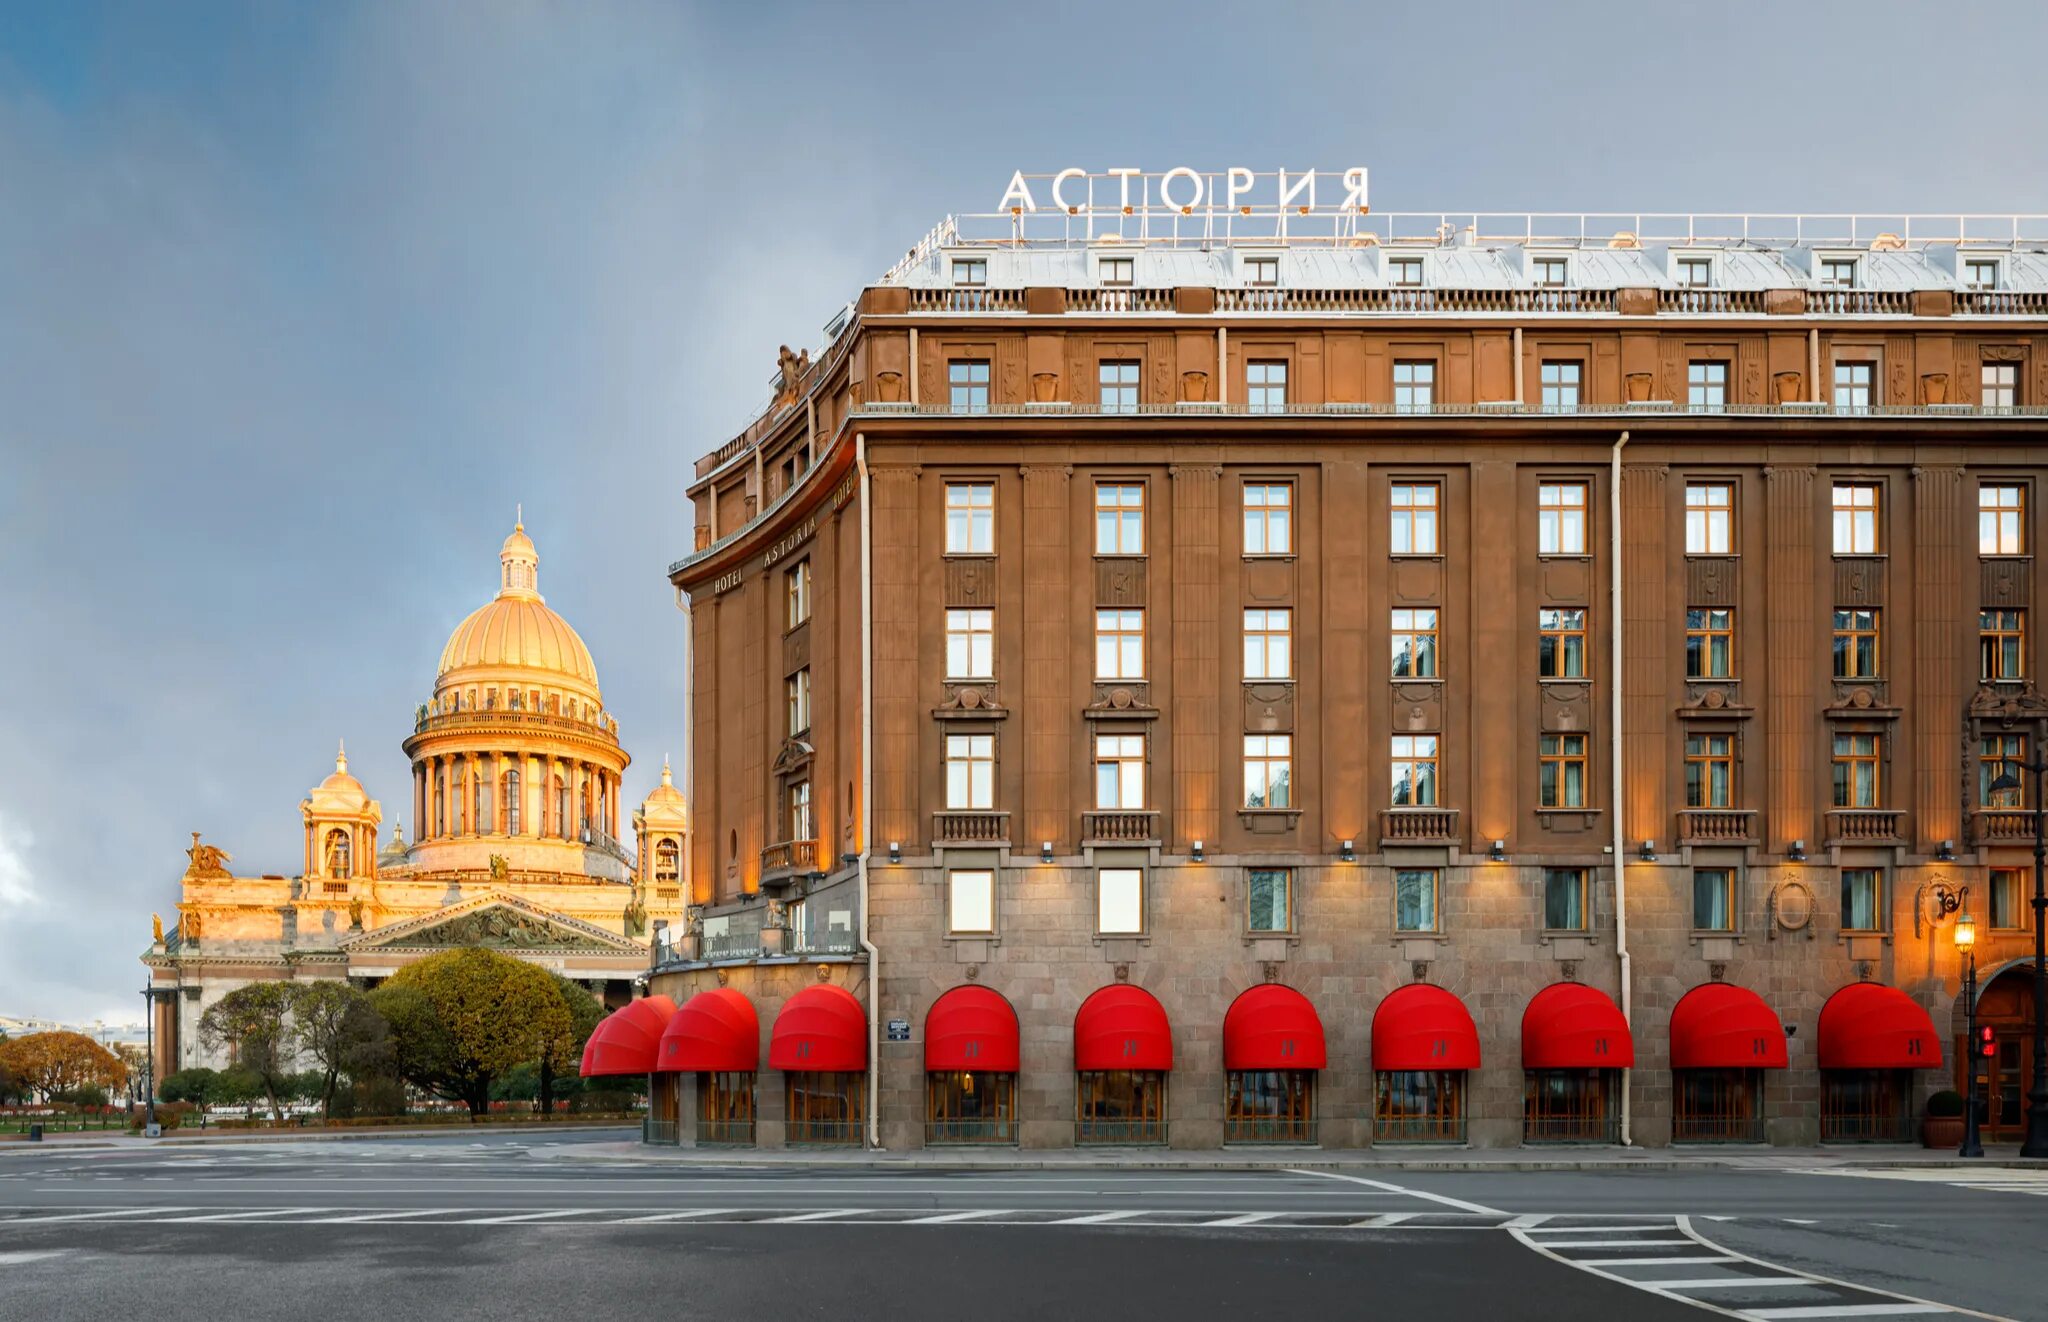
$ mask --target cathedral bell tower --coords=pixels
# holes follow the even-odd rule
[[[377,840],[381,817],[381,804],[368,797],[359,781],[348,772],[345,746],[337,752],[335,768],[300,804],[305,827],[303,876],[310,882],[317,881],[346,890],[352,879],[376,877]]]

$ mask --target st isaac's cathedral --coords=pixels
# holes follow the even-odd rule
[[[613,1006],[630,999],[632,979],[647,969],[650,927],[681,918],[688,815],[665,765],[661,783],[629,821],[637,847],[630,852],[621,841],[619,789],[628,758],[604,704],[592,655],[576,631],[539,595],[536,546],[519,525],[501,546],[499,593],[458,625],[443,650],[431,699],[417,708],[405,750],[412,763],[410,845],[399,828],[380,842],[383,807],[348,770],[345,750],[336,755],[334,769],[301,803],[304,857],[298,875],[238,875],[226,850],[193,836],[173,927],[157,922],[148,954],[159,1077],[180,1068],[224,1063],[200,1042],[198,1023],[206,1008],[238,986],[261,980],[343,978],[370,987],[419,957],[450,948],[487,945],[579,981]]]

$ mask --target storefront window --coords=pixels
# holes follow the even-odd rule
[[[1465,1142],[1467,1137],[1464,1099],[1465,1071],[1381,1071],[1376,1074],[1375,1140],[1382,1142]]]
[[[1317,1136],[1315,1112],[1316,1070],[1232,1070],[1227,1077],[1225,1142],[1239,1143],[1315,1143]]]
[[[931,1144],[1013,1143],[1017,1141],[1016,1100],[1016,1074],[980,1071],[935,1071],[927,1074],[926,1143]]]
[[[702,1072],[697,1075],[697,1102],[696,1123],[697,1141],[701,1144],[727,1144],[750,1145],[755,1142],[755,1076],[751,1073],[722,1073]]]
[[[1674,1142],[1763,1142],[1764,1135],[1760,1070],[1724,1068],[1674,1071]]]
[[[1619,1110],[1617,1099],[1620,1071],[1608,1069],[1556,1069],[1525,1072],[1524,1142],[1568,1142],[1619,1143]]]
[[[1077,1095],[1077,1142],[1083,1144],[1158,1144],[1166,1142],[1167,1128],[1165,1117],[1166,1074],[1161,1071],[1085,1071],[1078,1074]]]
[[[1909,1072],[1901,1070],[1823,1070],[1822,1074],[1821,1137],[1823,1142],[1908,1142],[1914,1138],[1914,1121],[1910,1099]]]
[[[787,1141],[792,1144],[837,1145],[859,1146],[862,1142],[865,1091],[863,1074],[855,1072],[804,1072],[787,1074]]]

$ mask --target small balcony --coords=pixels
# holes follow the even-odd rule
[[[1756,842],[1755,811],[1724,808],[1695,808],[1682,810],[1679,816],[1678,838],[1680,845],[1748,845]]]
[[[761,851],[761,879],[764,884],[786,879],[797,874],[818,871],[819,843],[814,840],[799,840],[772,844]]]
[[[1833,809],[1827,812],[1827,839],[1832,843],[1857,844],[1894,844],[1900,842],[1904,814],[1902,810],[1868,808]]]
[[[1158,814],[1156,810],[1103,810],[1083,813],[1083,844],[1155,844],[1159,839],[1157,824]]]
[[[1384,809],[1381,813],[1381,840],[1383,845],[1452,845],[1459,842],[1459,810],[1451,808],[1414,806]]]
[[[1978,844],[2024,843],[2030,845],[2034,842],[2034,814],[2029,808],[1981,807],[1971,810],[1969,827],[1971,842]]]
[[[935,844],[1002,844],[1008,842],[1008,813],[1003,811],[969,810],[944,810],[933,813],[932,839]]]

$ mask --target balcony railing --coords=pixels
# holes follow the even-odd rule
[[[2034,842],[2034,815],[2030,809],[1997,807],[1973,809],[1971,813],[1971,839],[1976,843]]]
[[[1908,315],[1912,309],[1912,291],[1835,288],[1823,287],[1807,291],[1807,311],[1819,314],[1871,314]]]
[[[1004,811],[943,810],[934,813],[932,837],[935,843],[1005,842],[1008,838],[1008,813]]]
[[[819,853],[818,843],[814,840],[799,840],[772,844],[761,851],[761,869],[763,874],[816,870]]]
[[[1659,294],[1659,311],[1714,314],[1719,313],[1758,314],[1764,311],[1764,291],[1760,289],[1687,288],[1660,289]]]
[[[1828,839],[1832,841],[1894,843],[1900,839],[1903,810],[1865,809],[1837,809],[1828,811]]]
[[[1024,291],[1017,287],[999,288],[968,286],[950,287],[912,287],[909,291],[909,310],[914,313],[945,312],[1021,312],[1024,308]]]
[[[1381,839],[1386,844],[1452,844],[1459,840],[1459,809],[1438,807],[1398,807],[1381,810]]]
[[[1174,291],[1170,288],[1097,287],[1067,290],[1066,307],[1069,312],[1170,312],[1173,308]]]
[[[1755,811],[1721,808],[1684,809],[1680,814],[1678,836],[1681,844],[1744,844],[1756,840],[1754,825]]]
[[[1083,836],[1085,841],[1093,843],[1139,843],[1156,841],[1158,837],[1157,824],[1158,813],[1153,810],[1104,810],[1083,813]]]

